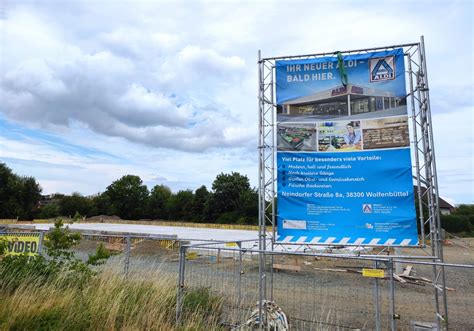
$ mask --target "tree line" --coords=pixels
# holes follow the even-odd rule
[[[104,192],[91,196],[84,196],[78,193],[70,195],[54,194],[47,200],[41,198],[41,187],[33,177],[21,177],[15,174],[4,164],[0,162],[0,218],[18,218],[24,220],[30,220],[36,218],[54,218],[60,216],[68,217],[78,215],[86,217],[101,215],[115,215],[127,220],[150,219],[175,220],[196,222],[219,223],[257,224],[258,210],[258,197],[257,190],[251,187],[248,177],[235,172],[228,174],[220,173],[215,179],[210,190],[204,185],[195,190],[181,190],[175,193],[168,187],[164,185],[156,185],[150,191],[138,175],[126,175],[110,184]]]
[[[150,219],[175,220],[195,222],[214,223],[257,224],[258,212],[258,194],[256,189],[252,188],[247,177],[236,172],[228,174],[220,173],[215,179],[210,190],[204,185],[194,191],[190,190],[182,190],[174,193],[166,185],[156,185],[150,191],[139,176],[126,175],[110,184],[103,193],[87,197],[75,192],[71,195],[54,194],[46,205],[41,203],[41,187],[33,177],[22,177],[15,174],[4,164],[0,162],[0,219],[7,219],[18,218],[22,220],[31,220],[35,218],[43,218],[47,219],[61,216],[66,217],[80,216],[89,217],[100,215],[115,215],[127,220]],[[442,227],[449,232],[470,235],[474,234],[474,205],[460,205],[449,215],[441,215]],[[424,216],[429,214],[424,210]]]
[[[40,186],[33,177],[23,177],[15,174],[4,164],[0,162],[0,218],[9,218],[32,219],[36,216],[38,203],[41,197],[41,188]]]

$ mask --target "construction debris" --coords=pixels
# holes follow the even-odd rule
[[[403,284],[410,284],[422,286],[428,285],[435,286],[441,290],[443,288],[438,284],[435,285],[433,281],[427,278],[423,277],[410,275],[412,271],[413,267],[412,265],[408,265],[405,269],[402,274],[393,274],[393,278],[397,281]],[[348,267],[344,268],[314,268],[314,270],[324,271],[339,272],[355,273],[362,274],[362,271],[350,269],[351,268],[359,268],[357,267]],[[455,291],[455,288],[445,287],[446,291]],[[382,279],[389,279],[389,277],[385,277]]]
[[[405,280],[401,277],[398,275],[394,273],[393,274],[393,278],[401,283],[407,283],[406,280]]]
[[[286,264],[278,263],[274,263],[273,265],[273,269],[278,272],[279,271],[293,271],[298,272],[302,270],[300,263],[300,259],[297,257],[293,259],[293,264],[284,263]],[[306,263],[303,264],[307,265]]]
[[[273,269],[276,271],[293,271],[297,272],[301,271],[301,266],[297,265],[279,264],[275,263],[274,265],[273,263]]]
[[[411,272],[412,268],[412,265],[408,265],[405,269],[401,275],[402,276],[409,276]]]
[[[362,272],[361,270],[343,269],[324,268],[314,268],[314,270],[325,271],[341,272],[356,273],[362,274]]]
[[[244,324],[237,327],[231,330],[254,330],[259,329],[275,331],[289,331],[289,326],[288,321],[286,315],[283,311],[275,302],[271,301],[263,301],[262,322],[259,318],[260,312],[259,307],[259,303],[257,303],[256,308],[252,312],[251,316]]]

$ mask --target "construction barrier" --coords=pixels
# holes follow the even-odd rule
[[[3,234],[0,234],[0,241],[7,241],[5,255],[20,255],[25,254],[29,256],[34,256],[39,254],[41,250],[41,233],[7,233]]]

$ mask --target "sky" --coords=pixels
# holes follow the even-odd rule
[[[78,192],[87,195],[104,191],[111,182],[127,174],[139,175],[150,188],[158,184],[168,185],[173,191],[211,185],[217,174],[235,171],[248,176],[253,186],[257,186],[258,158],[257,51],[261,50],[264,57],[312,53],[418,42],[420,34],[425,36],[436,157],[441,195],[456,203],[474,203],[473,2],[469,1],[152,1],[36,1],[0,0],[0,160],[20,175],[35,176],[45,194]]]

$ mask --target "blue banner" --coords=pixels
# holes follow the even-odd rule
[[[276,62],[277,125],[278,207],[277,215],[279,242],[376,245],[418,245],[418,239],[411,166],[404,68],[403,49],[346,56],[342,61],[349,80],[343,84],[337,56]]]

